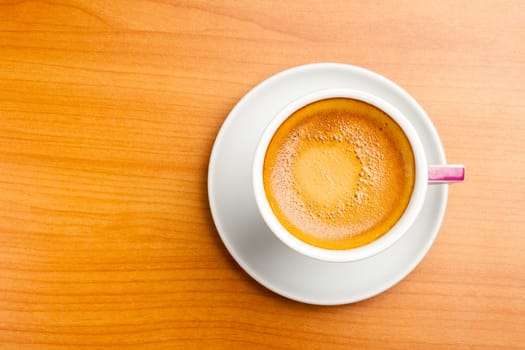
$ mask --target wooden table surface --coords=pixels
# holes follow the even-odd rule
[[[151,348],[167,349],[250,348],[345,349],[353,348],[492,349],[525,348],[525,1],[332,1],[263,1],[104,1],[98,0],[0,1],[0,349]],[[214,138],[232,107],[249,89],[270,75],[293,66],[322,60],[354,64],[379,72],[400,84],[419,101],[436,125],[450,162],[467,164],[467,182],[450,187],[447,213],[436,242],[422,263],[402,282],[381,295],[356,304],[333,307],[312,306],[291,301],[270,292],[250,278],[229,255],[220,240],[211,217],[207,197],[207,167]]]

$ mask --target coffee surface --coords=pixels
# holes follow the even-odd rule
[[[382,236],[399,220],[408,205],[414,184],[415,176],[414,156],[409,141],[397,123],[380,109],[361,101],[347,98],[333,98],[314,102],[293,113],[279,128],[272,139],[266,153],[263,169],[264,188],[271,207],[278,220],[286,229],[302,241],[315,246],[328,249],[348,249],[364,245]]]

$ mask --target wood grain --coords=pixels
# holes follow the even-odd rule
[[[186,349],[205,348],[347,349],[351,348],[492,349],[525,348],[525,85],[525,1],[400,1],[378,2],[348,1],[218,1],[30,1],[0,1],[0,344],[2,349],[138,348]],[[398,285],[379,296],[357,304],[335,307],[317,307],[292,302],[268,291],[249,278],[229,256],[218,237],[209,212],[206,184],[209,155],[218,129],[237,100],[263,78],[291,66],[318,61],[334,61],[359,65],[379,72],[404,86],[429,113],[441,136],[450,162],[467,164],[467,183],[451,186],[446,218],[435,245],[417,269]]]

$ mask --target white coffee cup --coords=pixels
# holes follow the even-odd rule
[[[256,149],[253,166],[253,185],[257,205],[262,216],[271,231],[283,242],[294,250],[307,256],[329,262],[345,262],[363,259],[382,252],[393,244],[405,234],[414,222],[422,208],[429,182],[454,182],[463,180],[464,172],[463,166],[428,166],[423,146],[415,129],[406,117],[393,106],[377,96],[361,91],[345,89],[330,89],[315,92],[300,98],[290,103],[276,115],[265,129]],[[284,121],[297,110],[311,103],[329,98],[350,98],[368,103],[380,109],[390,116],[401,128],[407,137],[411,145],[415,161],[415,178],[413,190],[407,207],[403,214],[393,227],[381,237],[363,246],[344,250],[326,249],[314,246],[304,242],[293,235],[281,224],[270,207],[263,184],[263,165],[267,149],[274,134]]]

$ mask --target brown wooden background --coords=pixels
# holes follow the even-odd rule
[[[353,348],[500,349],[525,348],[525,3],[521,1],[111,1],[14,1],[0,1],[0,349],[130,348],[246,348],[348,349]],[[335,307],[316,307],[289,301],[262,288],[238,267],[222,245],[210,217],[206,186],[207,166],[212,144],[221,124],[237,100],[263,78],[291,66],[320,61],[335,61],[363,66],[387,76],[408,90],[428,112],[440,133],[450,162],[467,164],[467,183],[451,187],[446,217],[438,239],[421,265],[406,279],[384,294],[358,304]]]

